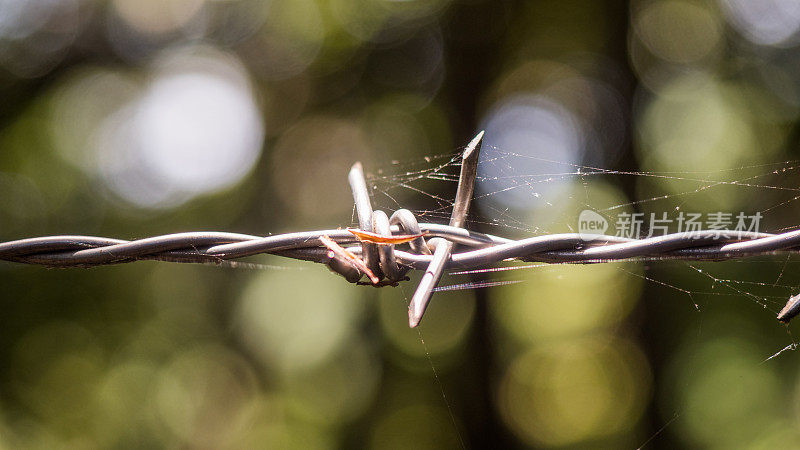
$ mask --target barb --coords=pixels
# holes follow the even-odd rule
[[[327,255],[332,259],[338,257],[340,261],[350,263],[353,267],[361,272],[365,273],[373,284],[378,284],[380,281],[360,258],[343,248],[329,237],[324,235],[319,238],[323,245],[329,249],[332,254]]]
[[[468,161],[471,153],[476,164],[480,135],[470,143],[463,159],[462,176],[450,225],[419,223],[410,211],[401,208],[389,218],[381,211],[373,211],[360,164],[354,166],[350,173],[360,230],[336,229],[289,233],[264,237],[252,235],[220,232],[188,232],[145,238],[132,241],[92,236],[56,236],[32,238],[0,243],[0,260],[53,267],[88,267],[145,260],[208,264],[266,253],[325,264],[351,282],[358,283],[365,274],[370,274],[373,287],[393,285],[408,279],[404,275],[410,270],[426,271],[409,308],[409,322],[412,327],[418,325],[444,268],[462,270],[491,267],[495,263],[515,261],[582,264],[637,260],[694,260],[717,261],[780,253],[797,253],[800,249],[800,230],[776,234],[722,230],[706,230],[678,233],[642,239],[635,239],[604,235],[590,236],[574,233],[537,236],[515,240],[463,229],[472,189],[469,179],[474,168]],[[777,318],[786,323],[800,313],[800,296],[794,296]],[[457,244],[459,251],[452,251]]]
[[[783,309],[778,313],[777,319],[784,323],[788,323],[794,317],[800,314],[800,295],[790,297]]]
[[[413,328],[418,326],[429,303],[435,289],[442,275],[446,262],[450,257],[454,246],[452,242],[440,239],[433,239],[430,244],[436,247],[433,256],[413,296],[409,306],[409,326]],[[450,222],[450,226],[461,228],[465,224],[471,199],[474,189],[474,182],[476,177],[479,154],[484,133],[482,130],[468,145],[463,154],[458,186]]]

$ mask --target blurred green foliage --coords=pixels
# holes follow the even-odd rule
[[[573,231],[579,210],[655,213],[686,211],[764,212],[764,231],[784,230],[799,224],[796,163],[800,98],[800,7],[792,0],[485,1],[422,0],[7,0],[0,3],[0,241],[57,233],[134,238],[180,231],[210,229],[259,234],[352,225],[352,198],[344,178],[351,163],[360,159],[373,175],[376,206],[389,210],[409,206],[425,220],[444,220],[454,184],[415,176],[441,164],[480,127],[487,130],[471,228],[511,237]],[[151,262],[65,271],[0,263],[0,448],[411,448],[496,447],[593,448],[621,447],[786,448],[800,440],[800,385],[796,352],[765,360],[794,341],[772,316],[799,284],[794,258],[779,257],[732,263],[622,263],[534,268],[447,278],[443,281],[524,281],[510,286],[437,293],[420,331],[406,328],[406,308],[413,284],[377,290],[349,285],[320,267],[266,256],[252,259],[261,266],[185,266]],[[588,177],[581,172],[599,167],[620,172]]]

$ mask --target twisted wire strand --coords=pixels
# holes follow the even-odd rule
[[[746,232],[731,230],[708,230],[678,233],[641,239],[602,235],[590,236],[574,233],[546,235],[514,240],[446,225],[422,223],[418,227],[429,238],[439,237],[459,245],[464,249],[452,254],[445,266],[449,268],[469,268],[482,267],[506,260],[557,263],[594,263],[641,259],[726,260],[783,252],[797,252],[800,248],[800,230],[777,234]],[[56,236],[32,238],[0,243],[0,260],[54,267],[87,267],[144,260],[162,260],[186,263],[203,263],[235,259],[266,253],[327,264],[331,258],[319,238],[326,235],[358,256],[363,254],[361,243],[348,230],[334,229],[282,234],[264,237],[242,234],[218,232],[190,232],[164,235],[131,241],[93,236]],[[407,268],[424,270],[433,257],[429,254],[392,249],[395,262]],[[393,225],[389,228],[392,234],[403,234],[401,226]]]

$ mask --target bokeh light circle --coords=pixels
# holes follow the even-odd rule
[[[515,434],[529,445],[540,446],[563,446],[611,435],[633,427],[643,412],[649,395],[651,380],[650,369],[643,353],[635,344],[617,338],[597,338],[565,341],[555,344],[538,346],[516,358],[507,369],[501,381],[497,401],[503,419]]]
[[[565,187],[563,181],[555,180],[551,183],[537,186],[538,191],[530,189],[525,177],[542,173],[543,162],[558,162],[566,166],[579,163],[584,141],[582,126],[572,113],[546,96],[522,93],[510,97],[501,102],[487,114],[482,128],[486,131],[478,172],[481,180],[475,188],[480,194],[492,193],[490,201],[498,207],[518,209],[529,209],[543,191],[555,195]],[[509,152],[516,157],[514,166],[491,163],[495,160],[501,161]]]
[[[652,2],[635,16],[634,29],[637,35],[652,54],[669,63],[678,64],[695,64],[716,55],[721,46],[722,28],[718,18],[709,10],[701,6],[689,2],[671,1]]]
[[[167,58],[155,72],[151,79],[132,102],[105,121],[100,131],[99,168],[110,188],[123,199],[145,207],[170,207],[197,196],[226,188],[240,181],[252,168],[260,155],[264,132],[261,115],[243,68],[232,57],[221,55],[178,55]]]
[[[800,3],[795,0],[720,0],[720,4],[730,23],[748,40],[759,45],[783,47],[796,44],[798,31],[800,31]]]
[[[349,290],[349,286],[333,274],[318,268],[312,271],[295,271],[291,270],[263,272],[251,280],[241,295],[234,318],[234,326],[241,341],[266,365],[286,375],[324,363],[354,333],[353,326],[363,312],[363,302]]]

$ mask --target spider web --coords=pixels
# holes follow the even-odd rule
[[[779,233],[797,229],[800,222],[800,161],[792,160],[690,171],[627,171],[539,158],[484,145],[467,228],[514,239],[546,234],[578,231],[578,212],[587,209],[595,212],[611,223],[623,213],[659,214],[673,222],[685,212],[706,214],[721,211],[761,216],[757,232]],[[619,272],[642,281],[648,294],[646,301],[674,302],[684,306],[696,343],[709,338],[703,328],[707,311],[731,308],[744,313],[747,320],[767,322],[773,348],[765,345],[760,364],[768,364],[800,348],[788,328],[774,318],[790,297],[800,293],[800,257],[794,254],[778,254],[717,262],[681,261],[638,261],[609,263]],[[367,179],[372,191],[373,208],[390,212],[402,208],[410,209],[421,222],[448,223],[459,175],[461,148],[454,153],[428,156],[373,168]],[[518,272],[556,270],[554,264],[497,263],[494,267],[448,271],[437,291],[485,288],[503,290],[505,285],[521,283],[526,280],[513,278]],[[648,445],[687,412],[679,407],[668,414],[642,446]],[[634,237],[647,237],[650,230],[645,227]]]
[[[537,235],[577,231],[578,211],[588,209],[596,212],[613,224],[620,213],[663,214],[673,225],[684,211],[705,214],[726,210],[734,216],[741,211],[730,211],[730,203],[749,216],[761,214],[758,231],[776,233],[794,230],[800,222],[800,211],[797,207],[800,199],[800,161],[793,160],[710,170],[655,172],[617,170],[539,158],[484,145],[467,228],[515,239]],[[779,254],[722,262],[647,262],[642,275],[630,269],[629,263],[613,263],[622,273],[641,278],[653,288],[669,295],[688,299],[692,308],[698,311],[715,302],[748,302],[773,319],[790,297],[800,292],[800,280],[795,269],[800,260],[796,255]],[[376,167],[367,175],[373,194],[373,207],[390,212],[400,208],[410,209],[421,222],[445,223],[449,220],[459,173],[461,151],[450,154],[434,155]],[[510,270],[542,270],[546,265],[529,264],[500,264],[492,268],[450,272],[450,277]],[[446,278],[438,290],[492,288],[521,281],[448,282]],[[664,269],[681,273],[676,280],[662,276]],[[788,334],[790,343],[780,351],[794,350],[797,346]],[[646,237],[649,230],[646,223],[637,237]]]

